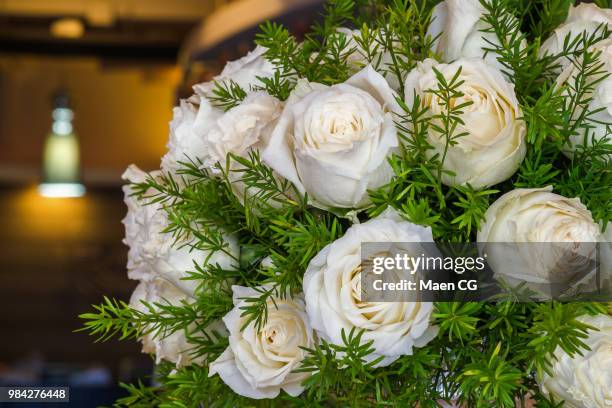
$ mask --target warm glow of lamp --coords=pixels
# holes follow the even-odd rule
[[[76,18],[69,17],[63,18],[53,21],[50,27],[50,32],[54,37],[70,39],[77,39],[83,36],[85,29],[82,21]]]
[[[52,130],[46,141],[43,154],[43,182],[39,186],[39,193],[46,197],[79,197],[85,193],[85,188],[79,181],[80,170],[79,143],[72,126],[73,112],[70,108],[68,96],[64,94],[60,94],[54,99],[53,121]]]

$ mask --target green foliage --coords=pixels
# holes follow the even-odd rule
[[[524,106],[526,120],[529,125],[527,156],[517,174],[516,187],[540,187],[553,184],[557,193],[570,197],[578,197],[591,211],[595,219],[605,224],[610,221],[612,194],[608,186],[612,180],[610,162],[611,144],[604,141],[592,141],[590,148],[578,147],[572,160],[565,159],[561,153],[567,146],[569,138],[576,135],[584,134],[583,141],[591,140],[592,134],[591,129],[596,122],[595,115],[601,111],[590,108],[596,86],[609,76],[599,58],[600,52],[593,51],[591,47],[603,39],[609,37],[609,30],[604,26],[600,26],[593,34],[579,36],[573,40],[566,38],[564,51],[549,61],[548,57],[543,58],[549,71],[556,69],[555,61],[566,57],[573,66],[574,72],[561,86],[545,85],[538,97],[526,102]]]
[[[516,367],[506,361],[508,349],[504,355],[500,355],[502,344],[500,341],[491,353],[485,365],[481,361],[466,365],[465,370],[461,375],[465,379],[462,383],[460,388],[464,396],[470,396],[464,399],[476,402],[472,406],[481,407],[488,407],[494,404],[499,407],[514,407],[516,390],[519,388],[519,383],[523,373]]]
[[[135,313],[125,302],[104,297],[105,302],[99,305],[92,306],[99,313],[89,313],[81,314],[79,318],[87,320],[79,331],[87,331],[93,336],[98,337],[97,341],[103,341],[117,336],[122,340],[136,337],[138,333],[138,325],[133,323],[136,319],[132,318]]]
[[[266,55],[270,61],[274,63],[283,77],[292,78],[293,82],[298,78],[305,78],[312,82],[317,82],[331,85],[345,81],[349,75],[349,68],[347,64],[347,59],[353,49],[348,47],[348,38],[336,32],[336,28],[351,19],[354,2],[350,0],[334,0],[327,5],[322,23],[316,23],[312,29],[312,33],[307,35],[302,44],[284,27],[278,24],[270,22],[264,23],[261,27],[261,33],[257,34],[256,42],[268,49]]]
[[[217,106],[227,111],[240,104],[247,94],[238,84],[232,80],[227,83],[225,82],[215,82],[215,87],[213,90],[212,95],[208,96],[213,105]]]
[[[462,343],[466,340],[469,340],[473,335],[477,333],[476,326],[480,319],[475,315],[481,309],[482,305],[478,303],[438,303],[436,306],[436,311],[433,315],[434,319],[437,319],[440,329],[440,336],[448,335],[449,342],[458,341]]]
[[[498,54],[505,76],[513,83],[527,130],[525,159],[512,179],[486,190],[476,190],[471,185],[448,187],[440,182],[448,150],[462,138],[463,113],[470,103],[455,103],[462,98],[461,69],[449,78],[436,71],[437,86],[427,92],[440,101],[439,114],[431,114],[418,94],[409,106],[404,97],[415,90],[404,89],[404,78],[421,60],[434,56],[430,50],[433,39],[425,35],[436,0],[332,0],[302,43],[280,23],[264,22],[255,42],[267,48],[266,56],[278,69],[272,78],[260,78],[250,89],[265,91],[285,102],[300,79],[330,85],[344,82],[356,70],[349,58],[355,51],[389,80],[399,80],[397,101],[401,108],[395,118],[401,148],[388,160],[395,176],[387,185],[370,192],[371,206],[358,215],[315,209],[291,183],[278,177],[255,150],[246,157],[232,155],[212,170],[205,170],[199,159],[186,157],[178,174],[161,174],[131,187],[143,204],[158,205],[169,215],[167,231],[179,245],[210,251],[210,256],[220,251],[232,257],[239,268],[231,271],[208,263],[194,264],[186,279],[198,282],[194,301],[178,305],[144,304],[144,312],[131,309],[125,302],[107,298],[91,312],[82,315],[84,331],[100,340],[139,338],[146,334],[162,337],[183,329],[193,347],[192,353],[210,361],[225,349],[229,339],[205,329],[233,308],[231,284],[260,287],[256,296],[243,299],[242,317],[258,329],[265,323],[274,298],[302,292],[302,278],[311,259],[327,245],[342,236],[356,216],[362,221],[380,214],[391,205],[409,221],[431,227],[436,242],[472,242],[488,208],[495,199],[514,188],[535,188],[552,185],[558,194],[579,198],[603,225],[612,218],[610,144],[591,140],[597,112],[590,109],[595,87],[608,76],[592,46],[611,35],[604,25],[593,33],[566,39],[560,54],[540,56],[540,45],[567,16],[570,0],[483,0],[485,33],[498,39],[487,43],[486,52]],[[218,376],[209,377],[206,364],[177,368],[166,362],[158,366],[153,387],[143,382],[124,386],[127,396],[117,401],[116,407],[295,407],[362,406],[437,407],[439,400],[460,400],[470,407],[512,407],[530,393],[541,407],[558,407],[563,403],[546,399],[538,390],[538,376],[550,369],[554,351],[559,348],[573,355],[583,352],[587,326],[578,320],[579,315],[611,312],[596,303],[521,303],[519,297],[488,303],[435,303],[433,316],[439,332],[435,339],[383,368],[375,368],[372,343],[364,340],[364,332],[343,332],[342,345],[322,341],[308,350],[300,372],[311,373],[299,398],[283,394],[273,401],[257,401],[235,395]],[[239,104],[248,92],[232,81],[216,84],[208,100],[225,111]],[[583,135],[593,146],[579,149],[571,160],[562,154],[571,136]],[[557,84],[561,61],[569,61],[576,73],[563,84]],[[242,252],[238,258],[230,252],[224,236],[236,235]],[[445,144],[439,155],[430,143],[432,133]],[[336,30],[343,26],[359,30],[351,39]],[[268,256],[272,264],[261,265]],[[608,7],[608,1],[596,1]]]
[[[438,84],[437,88],[428,91],[438,98],[441,109],[437,115],[429,115],[427,109],[422,106],[421,97],[415,94],[413,103],[411,107],[402,101],[398,101],[403,111],[398,117],[397,126],[402,144],[401,154],[395,156],[389,161],[396,176],[389,184],[370,194],[373,205],[369,210],[369,216],[379,215],[389,204],[398,209],[412,222],[432,227],[434,238],[438,240],[459,242],[473,239],[478,228],[491,201],[499,191],[494,189],[480,191],[476,191],[470,185],[449,187],[442,185],[441,178],[444,173],[451,175],[443,166],[449,148],[467,134],[459,129],[464,125],[462,117],[464,110],[470,106],[470,102],[454,103],[464,95],[461,91],[461,68],[450,78],[446,78],[434,68]],[[428,140],[430,133],[437,134],[444,143],[442,154],[435,153]]]
[[[526,352],[532,352],[532,362],[540,375],[545,371],[550,373],[549,368],[551,362],[550,356],[558,346],[571,356],[581,353],[581,349],[586,349],[586,345],[581,341],[586,337],[586,331],[590,326],[577,321],[577,317],[585,314],[584,305],[573,303],[564,305],[554,302],[537,305],[533,311],[533,325],[527,330],[532,339],[528,344],[529,348]]]
[[[267,58],[276,65],[281,76],[289,84],[295,84],[297,79],[305,77],[308,81],[331,85],[343,82],[350,76],[352,68],[348,62],[349,56],[355,52],[360,53],[368,63],[381,72],[388,78],[394,77],[400,84],[400,94],[403,94],[403,78],[421,60],[430,54],[429,50],[433,39],[426,36],[426,32],[430,19],[432,2],[426,1],[394,0],[388,3],[381,2],[346,0],[331,0],[326,5],[322,20],[314,25],[301,44],[284,26],[270,22],[264,23],[256,39],[256,43],[267,48]],[[352,46],[347,36],[337,31],[338,27],[357,27],[359,34],[353,38],[356,45]],[[382,58],[383,52],[388,52],[391,62],[385,62]],[[284,101],[286,95],[280,95]]]
[[[483,32],[493,34],[498,41],[494,42],[486,39],[488,45],[484,50],[497,54],[497,60],[502,66],[502,72],[511,79],[515,86],[515,90],[518,95],[525,95],[532,89],[540,83],[545,66],[539,62],[537,53],[533,51],[537,48],[537,43],[528,43],[526,35],[521,30],[521,20],[514,15],[509,2],[501,0],[484,0],[480,2],[486,10],[482,19],[489,27]]]
[[[611,0],[594,0],[593,3],[602,8],[612,8],[612,3],[609,1]]]
[[[378,25],[386,30],[380,34],[383,40],[379,41],[390,54],[391,62],[386,68],[387,76],[392,75],[398,80],[400,85],[399,93],[402,97],[405,93],[404,84],[404,77],[415,67],[417,63],[430,56],[433,42],[435,38],[427,37],[426,32],[431,20],[431,14],[433,2],[427,1],[393,0],[387,6],[385,11],[379,18]]]
[[[383,358],[381,357],[369,362],[365,361],[366,357],[375,350],[371,347],[372,341],[366,342],[361,341],[364,331],[357,333],[354,328],[348,334],[342,330],[343,345],[330,344],[324,340],[313,349],[305,349],[309,354],[304,360],[301,368],[296,372],[307,372],[312,374],[305,382],[310,397],[316,400],[324,400],[331,396],[335,402],[342,405],[359,406],[366,406],[372,403],[370,393],[371,381],[377,381],[373,371],[373,366]]]
[[[454,207],[458,209],[461,214],[451,221],[452,224],[456,224],[458,229],[466,232],[467,237],[471,236],[472,232],[478,230],[481,221],[484,220],[485,210],[489,205],[490,201],[489,196],[498,193],[498,190],[486,190],[476,191],[468,185],[467,187],[457,186],[454,192],[458,200],[454,202]]]
[[[533,6],[530,11],[530,17],[528,21],[531,25],[531,29],[532,37],[536,39],[545,39],[560,25],[565,21],[568,15],[569,8],[574,2],[571,0],[538,0],[530,2],[534,5]]]
[[[457,144],[457,139],[466,136],[468,132],[458,132],[458,127],[465,125],[462,118],[465,108],[469,107],[473,102],[469,101],[457,104],[454,102],[460,100],[464,95],[460,89],[464,82],[460,80],[462,68],[460,67],[451,79],[447,80],[442,73],[435,68],[433,68],[438,84],[438,88],[427,91],[438,97],[440,106],[442,107],[441,112],[430,117],[429,128],[440,135],[440,138],[444,138],[445,142],[443,153],[441,157],[434,156],[433,160],[439,159],[437,174],[437,179],[440,180],[444,171],[443,166],[449,148]]]
[[[116,338],[120,340],[132,339],[148,335],[163,338],[179,330],[185,330],[187,337],[193,337],[193,343],[201,346],[197,351],[194,346],[194,354],[206,354],[214,349],[218,349],[216,343],[220,337],[216,333],[207,334],[203,331],[210,322],[222,316],[232,308],[231,296],[215,294],[201,295],[197,303],[182,302],[179,306],[165,302],[155,303],[149,303],[142,301],[146,311],[136,310],[124,302],[105,297],[102,304],[93,306],[97,313],[88,313],[82,314],[78,317],[85,320],[84,327],[77,331],[87,331],[90,335],[97,337],[97,341],[106,341],[112,338]],[[203,337],[191,336],[201,333]]]
[[[114,407],[125,407],[146,408],[159,406],[160,401],[155,388],[146,386],[140,379],[136,384],[119,384],[129,395],[119,399],[115,402]]]
[[[234,394],[217,376],[208,378],[208,368],[196,365],[181,368],[176,371],[172,364],[162,363],[158,368],[154,381],[160,384],[156,388],[146,386],[140,381],[136,384],[122,384],[128,395],[116,401],[114,408],[132,407],[187,408],[198,408],[203,406],[216,408],[249,407],[261,407],[266,406]]]

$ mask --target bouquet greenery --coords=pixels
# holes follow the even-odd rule
[[[242,59],[230,62],[215,80],[194,86],[194,95],[174,109],[167,154],[162,159],[161,170],[145,173],[132,165],[125,173],[126,239],[129,248],[128,275],[140,281],[129,303],[109,298],[85,315],[84,330],[101,339],[139,339],[158,365],[151,383],[123,384],[129,394],[115,405],[142,407],[326,406],[513,407],[530,399],[541,407],[612,407],[612,315],[606,302],[521,302],[507,297],[494,302],[370,302],[360,299],[360,245],[365,242],[605,242],[610,233],[611,206],[612,42],[612,11],[605,0],[576,6],[569,0],[333,0],[302,42],[281,25],[265,22],[256,38],[257,47]]]

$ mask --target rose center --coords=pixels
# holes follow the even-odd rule
[[[268,334],[267,339],[268,343],[274,343],[274,339],[275,339],[277,333],[276,330],[273,330],[272,332]]]
[[[365,94],[346,93],[331,89],[328,94],[321,95],[321,103],[312,103],[299,120],[305,125],[296,127],[296,146],[304,151],[327,152],[331,153],[351,150],[356,142],[363,142],[378,134],[376,130],[381,125],[384,114],[381,106],[372,96]]]
[[[362,269],[361,265],[352,271],[351,286],[351,290],[352,298],[356,306],[360,309],[363,316],[369,320],[374,319],[379,313],[378,309],[375,312],[376,307],[381,305],[377,302],[369,302],[361,300],[361,275]]]

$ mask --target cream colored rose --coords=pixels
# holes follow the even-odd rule
[[[368,66],[345,82],[331,87],[315,83],[301,82],[288,100],[281,116],[262,155],[264,161],[280,175],[292,182],[302,194],[307,193],[314,205],[324,209],[336,207],[343,208],[362,208],[369,203],[368,190],[377,188],[391,181],[393,173],[387,159],[399,145],[392,112],[399,109],[393,92],[383,77]]]
[[[491,49],[495,45],[501,45],[495,33],[487,33],[482,31],[491,27],[481,20],[486,11],[479,0],[444,0],[436,5],[433,10],[431,22],[426,34],[435,40],[432,45],[433,51],[440,56],[444,62],[451,62],[463,58],[474,58],[485,59],[487,63],[501,70],[503,66],[497,61],[498,55],[492,52],[486,52],[485,49]]]
[[[586,261],[594,258],[597,242],[604,241],[599,225],[595,223],[588,209],[576,198],[571,199],[552,193],[552,187],[536,189],[517,189],[505,194],[493,203],[485,213],[485,221],[481,224],[477,237],[481,251],[488,255],[488,263],[496,274],[511,284],[527,282],[530,288],[540,293],[548,293],[550,283],[560,284],[568,283],[574,286],[578,283],[575,274]],[[502,245],[498,243],[519,243],[518,245]],[[520,245],[527,242],[531,245]]]
[[[195,271],[194,262],[201,266],[207,264],[217,264],[223,268],[230,269],[234,268],[237,263],[239,251],[236,238],[230,235],[224,237],[227,245],[224,251],[215,251],[212,255],[209,251],[193,249],[184,242],[176,242],[170,233],[163,232],[170,225],[166,211],[160,203],[148,203],[133,196],[133,189],[129,184],[123,187],[125,196],[124,200],[128,208],[127,214],[123,220],[126,232],[124,243],[129,246],[128,259],[128,275],[131,279],[150,280],[162,278],[170,282],[187,294],[192,295],[200,282],[196,280],[184,280],[189,276],[187,271]],[[132,164],[123,175],[123,179],[130,183],[140,183],[146,180],[147,174]],[[159,172],[152,172],[151,177],[157,177]],[[154,194],[154,190],[147,193]]]
[[[455,104],[472,103],[463,109],[461,120],[465,123],[458,125],[454,135],[467,134],[456,139],[457,144],[449,146],[443,165],[444,169],[456,173],[454,177],[447,174],[442,174],[442,183],[449,185],[464,185],[468,183],[475,188],[482,188],[494,185],[506,180],[515,173],[526,154],[526,125],[520,118],[522,114],[512,85],[505,80],[501,72],[478,59],[462,59],[450,64],[440,64],[431,59],[427,59],[410,72],[406,80],[406,104],[413,107],[415,94],[420,96],[422,106],[428,109],[430,115],[440,115],[445,109],[440,98],[428,91],[438,89],[438,83],[433,68],[439,70],[449,82],[461,67],[461,73],[459,80],[464,82],[458,89],[464,95],[451,102]],[[429,151],[430,156],[437,153],[440,159],[444,156],[446,137],[430,126],[427,138],[433,149]],[[432,124],[442,127],[441,119],[433,119]]]
[[[223,319],[229,332],[229,346],[216,361],[210,364],[209,376],[217,374],[235,393],[251,398],[260,399],[277,397],[282,390],[293,396],[298,396],[304,389],[301,383],[308,377],[308,373],[298,373],[292,372],[299,368],[306,353],[301,347],[312,347],[315,343],[314,335],[305,312],[302,296],[288,297],[284,299],[277,297],[268,301],[268,315],[264,326],[258,330],[253,322],[241,330],[246,321],[241,308],[247,305],[245,298],[258,297],[262,294],[254,288],[233,286],[234,308]]]
[[[612,134],[609,128],[612,124],[612,77],[607,77],[598,83],[592,93],[587,94],[582,97],[583,99],[592,98],[587,108],[587,112],[594,112],[586,122],[589,126],[588,132],[582,128],[578,130],[578,134],[571,136],[565,149],[564,152],[568,157],[572,158],[578,146],[583,146],[586,136],[586,146],[592,146],[593,139],[598,141],[605,140],[612,150]],[[599,60],[603,65],[601,75],[612,74],[612,39],[607,39],[600,42],[593,46],[590,51],[599,53]],[[574,91],[576,76],[579,72],[578,68],[573,64],[566,67],[557,79],[557,87],[566,86],[563,94],[567,97],[571,97]],[[583,114],[583,110],[576,110],[574,119]]]
[[[596,316],[586,316],[579,319],[583,322],[598,329],[588,331],[588,338],[581,340],[591,349],[582,351],[582,355],[575,355],[572,359],[560,346],[554,351],[555,358],[552,362],[552,376],[545,373],[540,385],[543,393],[554,397],[557,402],[564,400],[564,407],[573,408],[612,408],[612,317],[607,315],[598,315]]]
[[[564,23],[555,29],[551,35],[542,45],[540,51],[540,56],[549,55],[556,55],[562,52],[566,37],[569,36],[570,42],[574,40],[584,33],[588,36],[592,35],[600,25],[604,24],[610,26],[612,23],[612,10],[608,9],[600,9],[596,4],[582,3],[577,6],[570,6],[568,17]],[[560,62],[563,69],[572,63],[569,58],[564,58]]]
[[[142,352],[155,355],[157,364],[163,360],[175,363],[177,367],[203,363],[203,356],[197,356],[194,349],[195,345],[190,343],[186,338],[201,336],[202,334],[197,332],[195,324],[191,328],[170,332],[156,331],[151,328],[142,328],[147,331],[140,339],[143,345]],[[155,304],[179,306],[185,302],[192,303],[196,300],[164,279],[158,278],[148,281],[140,282],[131,296],[130,303],[130,308],[149,315],[150,309],[143,302],[156,309],[160,308]],[[223,326],[217,322],[208,326],[206,330],[220,334],[225,333]]]
[[[345,235],[327,246],[312,259],[304,276],[303,283],[306,302],[306,309],[312,325],[320,337],[334,344],[343,344],[342,329],[347,335],[354,327],[358,331],[364,329],[362,342],[373,341],[372,346],[375,351],[368,356],[369,361],[382,357],[376,366],[387,366],[403,355],[411,355],[414,347],[422,347],[437,335],[437,327],[431,326],[430,319],[434,304],[427,302],[367,302],[361,300],[361,243],[433,242],[430,228],[422,227],[403,220],[395,210],[388,210],[380,216],[361,224],[355,224],[346,231]],[[412,255],[420,256],[421,252]]]

